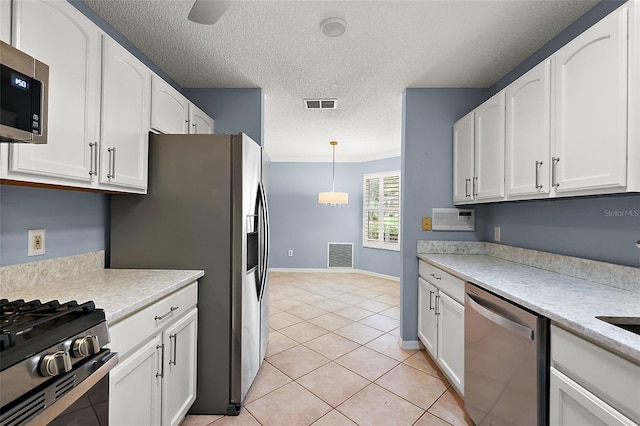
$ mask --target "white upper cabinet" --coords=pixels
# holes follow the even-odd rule
[[[540,64],[507,87],[506,92],[506,159],[505,168],[506,194],[508,198],[515,198],[520,195],[529,197],[537,195],[548,196],[550,189],[550,122],[551,118],[550,59]]]
[[[150,127],[150,111],[151,71],[124,48],[108,36],[104,36],[103,51],[102,116],[102,135],[100,167],[100,183],[136,189],[140,192],[146,191],[147,185],[148,153],[148,134]]]
[[[214,133],[214,120],[191,102],[189,105],[189,127],[190,125],[189,133],[194,134],[210,134]]]
[[[454,125],[454,203],[483,202],[606,194],[640,191],[640,101],[640,1],[634,0],[626,3],[571,41],[546,60],[517,80],[500,93],[475,109],[473,180],[471,196],[468,192],[468,165],[464,163],[469,149],[461,150],[463,140],[468,144],[471,137],[466,116]]]
[[[189,133],[189,101],[180,93],[174,88],[155,74],[152,77],[151,128],[158,132],[166,134],[184,134]]]
[[[503,90],[475,109],[475,172],[473,185],[475,201],[496,201],[504,198],[504,160],[505,138],[505,94]]]
[[[453,129],[453,201],[458,204],[467,203],[473,201],[474,153],[474,112],[471,112],[455,123]]]
[[[7,1],[0,1],[0,40],[8,44],[11,44],[11,27],[12,29],[11,20],[11,2]]]
[[[454,124],[453,137],[453,164],[454,204],[497,201],[504,199],[504,160],[505,138],[505,93],[502,91],[488,100]]]
[[[630,24],[628,41],[629,45],[629,67],[628,90],[629,97],[628,112],[628,148],[627,191],[640,191],[640,120],[637,119],[640,117],[640,0],[635,0],[635,2],[624,4],[629,7],[630,15]]]
[[[95,172],[94,153],[99,136],[100,76],[100,30],[67,1],[18,0],[13,2],[13,40],[15,46],[49,66],[48,144],[44,145],[10,144],[9,149],[10,162],[7,173],[9,178],[34,177],[33,181],[63,184],[68,181],[84,182],[83,186],[88,186]]]
[[[152,80],[151,127],[153,131],[166,134],[213,134],[213,119],[192,103],[178,91],[158,76],[154,74]]]
[[[606,17],[562,48],[553,57],[553,72],[556,118],[552,167],[553,185],[558,194],[571,191],[601,189],[610,193],[626,186],[627,168],[627,42],[628,8],[622,7]],[[637,116],[629,118],[637,121]]]

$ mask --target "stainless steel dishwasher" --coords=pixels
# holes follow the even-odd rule
[[[464,405],[467,412],[478,426],[536,425],[548,425],[549,354],[548,343],[549,323],[548,319],[510,302],[471,283],[465,283],[465,353],[464,358],[465,384]]]

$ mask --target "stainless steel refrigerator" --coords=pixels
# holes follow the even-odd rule
[[[262,148],[245,134],[235,135],[149,135],[149,182],[147,195],[113,195],[111,199],[111,229],[110,268],[203,269],[206,274],[199,280],[198,299],[198,360],[197,397],[190,414],[238,414],[247,393],[263,361],[268,341],[268,293],[269,225],[266,195],[262,181]]]

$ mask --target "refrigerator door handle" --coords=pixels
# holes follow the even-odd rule
[[[262,207],[261,211],[262,215],[261,219],[262,223],[260,228],[262,232],[261,238],[262,242],[262,256],[260,268],[260,291],[259,298],[261,301],[268,278],[268,269],[270,245],[270,238],[269,219],[267,201],[266,196],[262,182],[259,183],[260,202]]]

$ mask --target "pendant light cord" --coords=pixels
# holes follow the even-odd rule
[[[332,173],[332,192],[335,192],[335,145],[333,145],[333,157],[332,164],[333,162]]]

